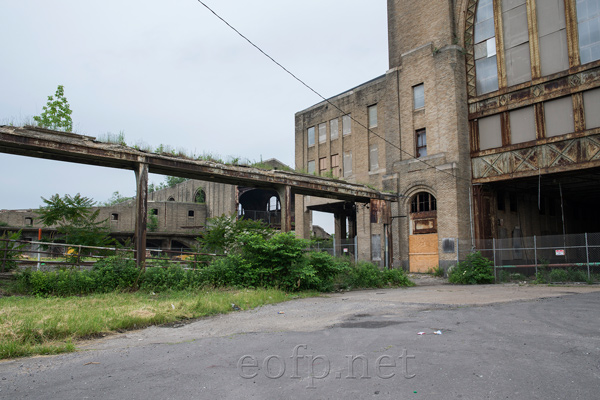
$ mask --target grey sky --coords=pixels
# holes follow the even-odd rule
[[[12,122],[17,125],[41,112],[47,98],[62,84],[73,111],[74,130],[78,133],[93,136],[124,131],[127,144],[168,145],[193,152],[246,158],[257,161],[274,157],[294,167],[294,113],[319,102],[319,98],[276,66],[226,26],[195,0],[106,0],[99,2],[80,0],[0,0],[0,11],[4,21],[0,25],[0,125]],[[327,98],[385,73],[387,67],[387,40],[386,1],[382,0],[205,0],[208,5],[273,57]],[[0,154],[0,209],[35,208],[41,204],[40,196],[80,193],[97,201],[106,201],[117,189],[122,195],[133,196],[135,189],[133,172],[72,164]],[[163,176],[150,176],[154,183],[162,182]]]

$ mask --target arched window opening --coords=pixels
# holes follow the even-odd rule
[[[168,198],[168,201],[173,201],[174,203],[175,200],[172,196]]]
[[[415,195],[411,203],[411,213],[427,212],[432,211],[437,211],[437,203],[435,197],[429,193],[425,192],[420,192]]]
[[[276,196],[271,196],[267,205],[267,211],[279,211],[281,208],[280,201],[279,203],[279,198]]]
[[[206,201],[206,194],[203,189],[199,188],[196,192],[195,197],[195,203],[204,204]]]

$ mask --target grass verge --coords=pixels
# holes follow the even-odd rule
[[[243,309],[250,309],[263,305],[281,302],[295,298],[317,295],[313,292],[299,293],[291,295],[276,289],[214,290],[167,292],[156,294],[140,292],[132,293],[115,293],[99,294],[82,297],[0,297],[0,359],[39,355],[47,355],[75,351],[75,341],[127,330],[234,311],[232,303]]]

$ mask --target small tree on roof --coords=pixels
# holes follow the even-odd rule
[[[58,130],[67,132],[71,132],[73,128],[73,124],[71,116],[72,111],[66,98],[64,95],[64,88],[62,85],[58,85],[56,92],[54,96],[48,96],[48,100],[47,105],[43,107],[43,111],[40,116],[35,116],[33,117],[39,126],[55,130]]]

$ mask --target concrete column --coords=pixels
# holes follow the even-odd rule
[[[276,190],[277,190],[281,204],[281,232],[291,232],[291,219],[292,215],[291,208],[291,186],[285,185],[287,186],[278,186]]]
[[[135,170],[137,194],[136,195],[136,209],[135,234],[136,264],[138,268],[145,268],[146,250],[146,241],[147,213],[148,177],[148,164],[140,162]]]

